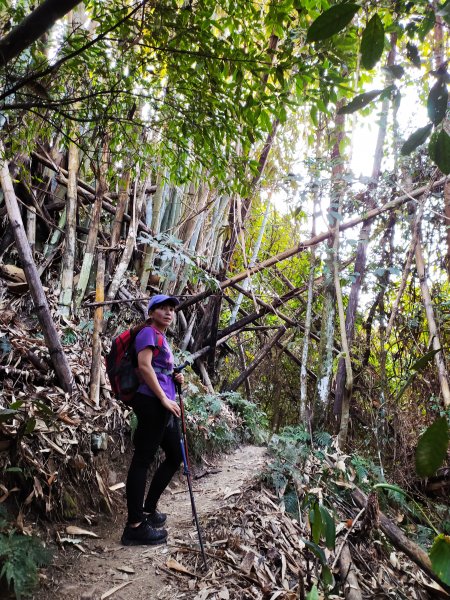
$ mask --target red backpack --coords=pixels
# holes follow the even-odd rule
[[[125,331],[113,340],[110,351],[106,356],[106,370],[112,390],[117,399],[128,404],[136,392],[141,382],[139,375],[138,362],[134,342],[138,333],[144,328],[142,327],[136,327]],[[163,345],[163,335],[155,329],[157,336],[157,347],[153,352],[152,361],[159,353]]]

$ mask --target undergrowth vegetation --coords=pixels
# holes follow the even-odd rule
[[[185,402],[187,427],[187,437],[190,457],[195,461],[200,461],[202,456],[209,455],[230,451],[241,443],[246,442],[261,444],[268,439],[266,415],[254,404],[243,398],[239,393],[229,392],[213,394],[203,394],[195,384],[188,384]]]
[[[448,577],[448,551],[446,542],[450,529],[450,509],[447,505],[432,501],[416,489],[407,490],[386,481],[384,470],[368,456],[352,455],[342,455],[337,448],[335,440],[328,432],[316,432],[312,435],[302,426],[284,428],[279,434],[272,436],[269,445],[270,460],[263,475],[263,481],[275,490],[286,511],[300,523],[308,522],[312,539],[304,541],[322,565],[322,579],[326,588],[328,575],[323,560],[324,553],[318,542],[322,542],[328,547],[334,536],[331,532],[345,521],[346,508],[354,508],[351,493],[357,487],[367,494],[375,493],[381,510],[397,522],[418,545],[428,552],[435,571],[445,582]],[[330,516],[335,521],[332,526],[329,521]]]
[[[50,564],[51,554],[38,537],[24,535],[15,529],[7,515],[5,508],[0,503],[0,584],[4,584],[14,593],[15,597],[19,599],[32,593],[38,582],[38,568]]]

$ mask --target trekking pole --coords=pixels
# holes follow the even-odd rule
[[[186,475],[190,497],[192,512],[198,534],[199,542],[205,570],[208,568],[201,530],[198,519],[193,492],[191,476],[188,459],[186,436],[186,428],[184,416],[184,407],[181,388],[181,384],[175,382],[180,404],[181,418],[176,419],[180,440],[181,449],[184,468],[184,474]],[[174,369],[174,374],[179,373],[188,364],[186,363]]]

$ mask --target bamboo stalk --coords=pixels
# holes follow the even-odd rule
[[[122,176],[119,186],[119,195],[111,233],[110,244],[113,249],[119,241],[123,223],[127,201],[129,196],[129,185],[131,173],[130,169],[126,168]],[[110,253],[108,257],[107,267],[106,269],[107,273],[112,273],[115,263],[115,257],[114,253]]]
[[[26,235],[9,170],[7,161],[3,160],[0,164],[0,180],[3,191],[9,219],[14,235],[19,255],[35,308],[37,317],[41,326],[54,368],[58,379],[63,389],[68,393],[72,393],[73,379],[72,374],[58,334],[56,330],[43,288],[37,270]],[[0,141],[0,155],[4,156],[4,147]]]
[[[439,381],[443,398],[444,407],[447,408],[450,406],[450,391],[447,372],[443,356],[442,344],[439,337],[438,329],[435,318],[432,300],[426,277],[426,273],[421,241],[419,232],[419,237],[415,249],[415,256],[417,269],[424,306],[427,318],[429,332],[433,349],[442,351],[436,353],[434,358],[438,374]]]
[[[94,326],[92,342],[92,356],[90,386],[90,400],[95,406],[99,406],[99,397],[101,377],[101,360],[102,356],[101,349],[101,335],[103,324],[103,306],[99,305],[94,312]],[[96,302],[103,302],[104,298],[105,264],[105,257],[103,251],[99,251],[97,257],[96,292]]]
[[[110,301],[114,299],[121,284],[127,268],[131,259],[132,253],[136,242],[137,222],[141,213],[148,181],[145,181],[140,197],[135,202],[135,222],[131,222],[130,225],[124,251],[123,252],[122,257],[117,267],[112,281],[111,282],[107,295],[107,301]],[[136,181],[135,195],[137,191],[137,183]]]
[[[27,209],[27,236],[32,253],[34,253],[35,246],[36,240],[36,208],[33,206],[29,206]]]
[[[302,252],[311,247],[319,244],[328,239],[333,235],[331,231],[327,231],[321,233],[294,246],[236,275],[219,283],[220,289],[225,289],[234,283],[238,283],[247,277],[259,272],[271,266],[279,263],[294,255]],[[407,194],[402,195],[378,208],[369,211],[360,217],[356,217],[344,223],[339,226],[339,231],[343,231],[352,228],[366,220],[371,219],[391,210],[395,209],[413,198],[420,196],[428,189],[428,186],[423,186]],[[198,293],[182,303],[179,308],[184,308],[201,301],[213,294],[218,292],[215,288]],[[433,184],[433,189],[443,185],[447,178],[443,177]]]
[[[97,192],[94,204],[92,216],[84,255],[76,292],[75,303],[78,308],[81,305],[88,283],[94,258],[100,223],[100,219],[103,199],[106,189],[106,173],[108,165],[109,151],[109,136],[105,135],[103,142],[102,155],[100,161],[98,176],[98,183]]]
[[[225,391],[236,391],[245,380],[257,367],[262,362],[269,352],[274,345],[278,343],[286,332],[287,330],[285,326],[281,326],[278,331],[263,347],[252,362],[245,371],[244,371],[227,386]]]
[[[61,289],[59,301],[60,311],[63,315],[70,316],[72,302],[74,269],[76,248],[76,227],[77,205],[77,180],[79,165],[79,151],[78,147],[74,142],[70,142],[69,147],[68,174],[67,196],[65,214],[65,243],[62,264]]]

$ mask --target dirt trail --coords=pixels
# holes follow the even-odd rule
[[[122,505],[121,512],[113,518],[99,521],[98,526],[89,526],[85,523],[79,523],[80,527],[95,532],[100,538],[83,538],[84,554],[70,550],[65,553],[59,552],[47,573],[48,582],[34,598],[38,600],[100,600],[109,591],[122,584],[128,584],[109,596],[114,600],[149,600],[171,597],[170,589],[174,584],[169,582],[164,571],[168,555],[180,543],[197,545],[197,534],[192,522],[191,507],[185,476],[175,479],[161,499],[159,508],[169,514],[167,525],[169,536],[167,545],[152,547],[139,546],[123,547],[120,542],[126,512]],[[193,486],[200,523],[209,515],[232,502],[237,493],[244,491],[252,479],[260,473],[265,461],[265,448],[253,446],[243,446],[231,454],[222,456],[208,469],[214,472],[194,481]]]

